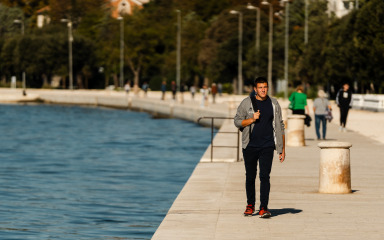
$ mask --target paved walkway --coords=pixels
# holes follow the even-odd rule
[[[319,156],[320,150],[317,145],[314,127],[306,128],[306,147],[287,147],[287,160],[281,164],[275,157],[271,177],[271,184],[270,207],[273,217],[269,219],[261,219],[256,216],[252,217],[243,217],[243,213],[246,203],[244,184],[245,179],[243,162],[227,163],[199,163],[152,239],[362,239],[382,239],[384,235],[384,219],[382,215],[384,211],[384,165],[381,150],[384,146],[382,139],[378,134],[384,130],[383,124],[378,124],[384,117],[384,113],[376,113],[352,110],[349,117],[348,132],[342,133],[338,131],[338,112],[335,107],[335,118],[332,124],[328,124],[328,141],[347,141],[352,143],[351,154],[351,162],[352,194],[317,194],[319,178]],[[371,134],[373,138],[365,137]]]
[[[328,124],[328,140],[347,141],[352,143],[351,154],[351,162],[352,194],[317,194],[318,186],[319,164],[319,150],[313,126],[306,128],[306,147],[287,147],[287,160],[283,163],[274,161],[271,177],[271,184],[270,207],[273,217],[269,219],[260,219],[256,217],[246,217],[242,215],[246,203],[245,198],[245,179],[243,162],[199,163],[193,173],[156,232],[152,239],[313,239],[382,239],[384,235],[384,219],[382,215],[384,211],[384,158],[381,153],[384,146],[384,113],[379,113],[351,110],[348,119],[348,133],[339,133],[337,124],[338,112],[336,108],[334,112],[335,118],[332,124]],[[231,115],[229,105],[236,107],[243,96],[226,96],[218,99],[218,104],[209,104],[205,109],[211,109],[225,111]],[[200,105],[200,95],[192,101],[186,93],[185,105]],[[160,92],[149,92],[148,98],[153,99],[154,105],[159,100]],[[0,103],[3,98],[10,99],[12,94],[0,88]],[[98,91],[102,94],[124,95],[106,91]],[[38,90],[28,90],[29,95],[38,94]],[[165,102],[175,103],[169,97]],[[282,101],[282,105],[286,106],[287,102]]]

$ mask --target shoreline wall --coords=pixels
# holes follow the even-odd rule
[[[61,104],[90,106],[116,108],[149,113],[155,118],[175,118],[190,121],[196,123],[198,118],[205,116],[214,117],[229,117],[231,114],[231,109],[227,106],[223,108],[202,107],[198,104],[185,103],[183,104],[173,100],[163,101],[160,100],[160,93],[156,92],[152,92],[152,97],[135,96],[131,92],[128,96],[125,92],[118,92],[103,90],[77,90],[73,91],[67,90],[36,90],[28,89],[27,96],[22,96],[21,90],[7,89],[0,89],[0,103],[22,103],[35,102],[53,104]],[[224,120],[216,120],[214,124],[215,128],[220,128]],[[202,120],[198,123],[207,127],[211,124],[209,120]]]

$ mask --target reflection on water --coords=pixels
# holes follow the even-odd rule
[[[209,129],[200,127],[192,123],[173,119],[152,120],[147,114],[108,109],[41,105],[0,105],[0,163],[0,239],[150,239],[199,160],[210,141]]]

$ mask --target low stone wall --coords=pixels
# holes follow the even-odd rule
[[[354,109],[367,110],[380,112],[384,112],[384,95],[370,94],[353,94],[352,97],[352,106]]]
[[[101,106],[106,107],[126,109],[147,112],[156,117],[165,117],[176,118],[189,121],[196,122],[198,118],[203,116],[222,117],[227,117],[228,112],[221,110],[216,110],[198,107],[200,106],[183,104],[171,101],[172,102],[161,101],[149,98],[138,97],[125,95],[124,93],[110,93],[110,95],[103,93],[86,93],[82,92],[70,93],[65,93],[49,92],[47,93],[40,93],[39,98],[46,103],[65,104],[86,105]],[[217,129],[222,125],[223,121],[216,121],[215,126]],[[209,121],[202,120],[201,125],[209,125]]]

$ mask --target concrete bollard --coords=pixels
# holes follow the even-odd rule
[[[303,115],[289,115],[287,125],[288,125],[287,132],[287,146],[297,147],[298,146],[305,146],[304,123],[305,116]]]
[[[319,193],[351,193],[351,185],[350,162],[350,148],[353,144],[346,142],[322,142],[317,145],[321,149],[320,154],[319,184]]]

